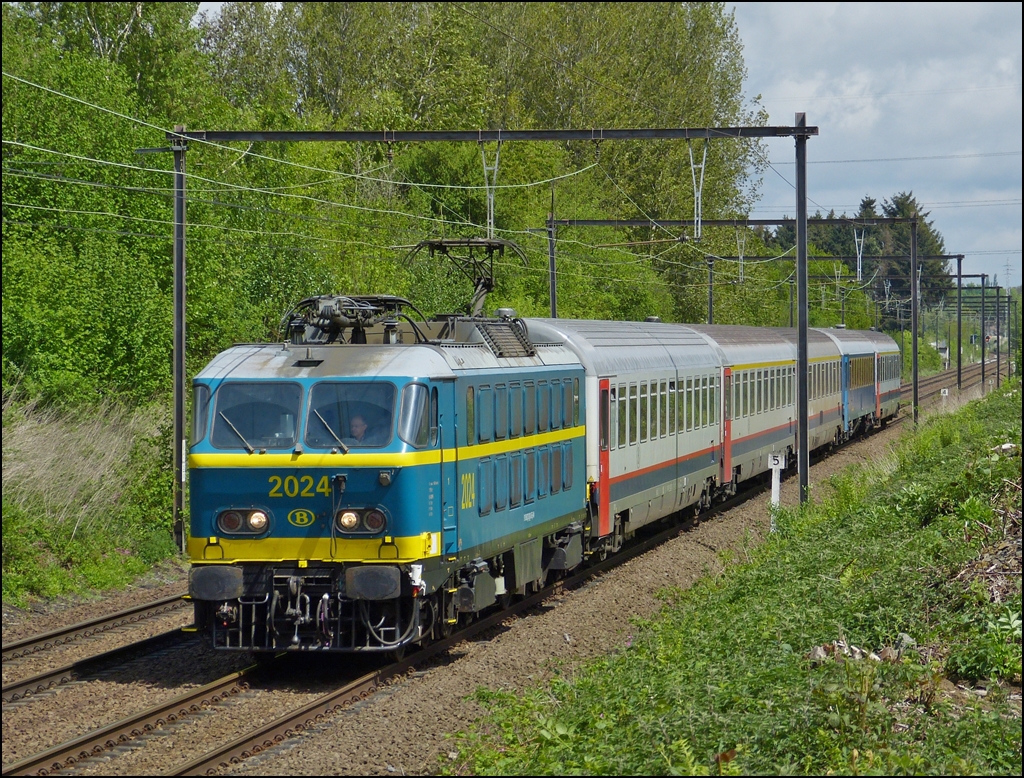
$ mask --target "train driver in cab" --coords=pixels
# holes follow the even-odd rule
[[[350,419],[350,437],[347,442],[351,445],[362,446],[379,446],[385,444],[384,436],[378,428],[370,429],[366,420],[361,414],[355,414]]]

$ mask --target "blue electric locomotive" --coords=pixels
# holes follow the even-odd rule
[[[190,585],[197,625],[216,648],[234,650],[401,651],[408,645],[448,634],[458,623],[581,565],[588,556],[614,553],[637,528],[689,508],[698,510],[767,470],[769,455],[783,453],[791,462],[796,448],[796,345],[793,331],[751,327],[518,319],[511,310],[499,310],[495,318],[448,316],[416,322],[404,313],[412,305],[398,298],[322,296],[303,301],[290,316],[286,343],[235,346],[216,357],[195,379],[193,442],[189,459],[191,483]],[[810,447],[829,445],[891,418],[898,410],[898,353],[892,340],[883,334],[837,330],[810,331]]]
[[[418,324],[404,317],[396,298],[320,297],[305,301],[290,322],[292,337],[284,344],[239,345],[220,354],[194,379],[194,437],[189,456],[191,523],[188,547],[193,566],[189,583],[198,625],[217,648],[251,650],[399,651],[407,644],[447,633],[458,621],[581,563],[586,519],[586,480],[584,476],[582,366],[565,345],[530,342],[523,323],[507,312],[492,320],[446,317]]]

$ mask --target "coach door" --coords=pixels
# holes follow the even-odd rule
[[[725,367],[723,371],[722,392],[722,399],[721,406],[722,410],[721,461],[721,472],[719,480],[720,485],[732,482],[731,441],[731,419],[732,413],[731,409],[732,395],[731,387],[732,383],[731,368]]]
[[[598,493],[598,536],[606,536],[612,532],[612,522],[610,514],[610,482],[611,478],[610,461],[611,411],[610,382],[609,378],[601,378],[599,384],[599,477],[597,485]]]
[[[875,359],[875,380],[874,384],[875,388],[875,420],[881,419],[881,386],[882,364],[882,357],[876,354]]]

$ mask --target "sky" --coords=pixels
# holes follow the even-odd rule
[[[865,195],[880,201],[905,190],[913,193],[945,240],[947,253],[964,253],[963,272],[997,274],[1002,285],[1020,286],[1022,254],[1022,5],[1018,3],[733,3],[748,73],[744,92],[768,111],[770,125],[793,125],[795,112],[806,112],[808,124],[819,127],[819,136],[808,139],[808,210],[853,214]],[[760,198],[751,217],[768,218],[795,214],[794,141],[781,139],[768,142],[773,169],[765,171]],[[841,160],[886,160],[874,162],[831,162]]]
[[[987,273],[1009,286],[1021,285],[1022,239],[1022,4],[1014,3],[817,3],[733,3],[748,73],[744,94],[768,111],[770,125],[793,125],[795,112],[806,112],[808,124],[819,127],[819,135],[808,140],[808,211],[855,213],[863,196],[881,201],[901,192],[912,192],[944,239],[948,254],[964,253],[963,273]],[[766,140],[773,169],[766,170],[753,219],[795,215],[793,140]],[[216,12],[221,3],[200,3],[200,9]]]

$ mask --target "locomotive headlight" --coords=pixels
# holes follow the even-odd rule
[[[238,511],[224,511],[218,518],[218,523],[222,531],[228,533],[237,533],[243,529],[243,517]]]
[[[256,532],[261,532],[266,528],[268,521],[267,516],[264,512],[256,510],[251,513],[248,518],[249,527]]]
[[[386,521],[384,514],[378,510],[371,510],[364,516],[364,524],[367,530],[371,532],[378,532],[384,528]]]
[[[352,530],[356,528],[359,522],[359,514],[353,511],[342,511],[337,514],[337,521],[339,526],[343,529],[348,530]]]

